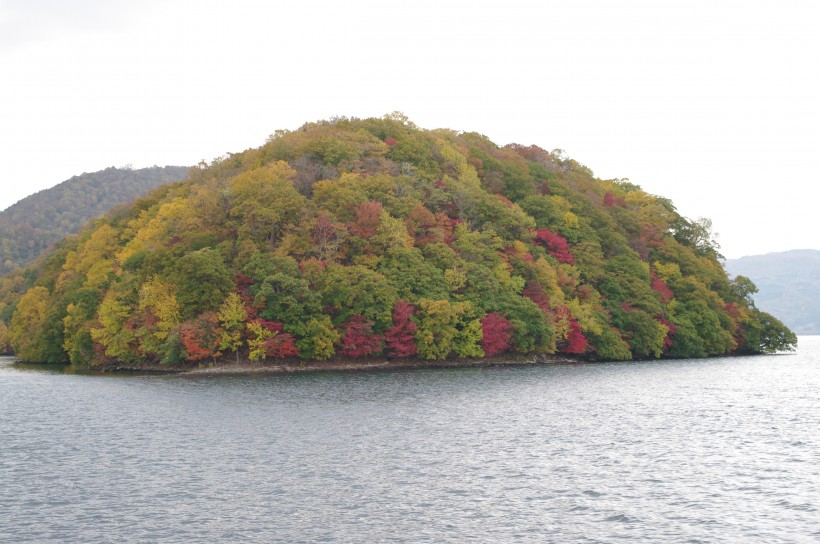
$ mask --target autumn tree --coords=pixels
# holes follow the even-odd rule
[[[11,354],[12,350],[10,339],[9,340],[8,328],[4,322],[0,321],[0,355],[4,355]]]
[[[474,310],[473,306],[468,302],[452,302],[445,300],[437,300],[421,299],[419,303],[420,312],[416,334],[416,344],[419,355],[426,359],[445,359],[454,349],[459,356],[479,356],[483,355],[480,345],[482,335],[480,322],[472,317]]]
[[[383,336],[373,333],[373,323],[367,320],[361,315],[352,316],[342,327],[343,333],[341,340],[341,348],[339,354],[350,357],[366,357],[381,352],[383,344]]]
[[[247,171],[235,177],[229,184],[230,215],[238,226],[240,234],[244,234],[272,249],[279,240],[284,226],[296,219],[307,201],[294,187],[291,181],[296,173],[285,161],[278,161],[273,164]]]
[[[397,357],[408,357],[416,354],[417,350],[415,342],[415,334],[417,330],[417,326],[413,321],[414,307],[403,300],[398,300],[394,307],[392,315],[392,325],[385,335],[385,342],[387,346],[387,351],[390,356]]]
[[[215,358],[221,355],[219,351],[220,339],[222,332],[219,327],[219,318],[215,312],[206,312],[194,320],[182,324],[179,329],[179,335],[185,351],[185,358],[190,361],[198,361],[207,358]]]
[[[219,341],[219,349],[234,351],[236,355],[237,362],[239,362],[239,352],[243,345],[243,338],[244,324],[247,317],[247,312],[240,296],[237,293],[233,292],[227,295],[218,312],[217,317],[221,327],[221,331]]]
[[[561,263],[574,264],[574,259],[569,247],[566,239],[559,235],[547,229],[539,229],[536,234],[535,238],[535,242],[543,245],[552,256]]]
[[[18,304],[18,309],[15,313],[8,331],[8,338],[17,357],[25,361],[38,362],[46,362],[43,355],[42,345],[38,344],[38,334],[46,318],[49,300],[49,291],[44,287],[38,286],[29,290],[21,298]]]
[[[335,352],[335,345],[341,337],[333,326],[329,316],[321,315],[310,319],[302,326],[299,327],[300,337],[296,344],[301,356],[308,359],[323,360],[333,356]]]
[[[510,347],[510,342],[512,338],[512,326],[506,318],[496,312],[492,312],[480,320],[483,334],[481,344],[485,355],[491,356],[506,352]]]

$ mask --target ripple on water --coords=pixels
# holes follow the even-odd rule
[[[801,340],[801,354],[787,357],[519,368],[283,376],[109,378],[18,370],[0,362],[0,542],[142,542],[241,541],[258,542],[462,542],[466,541],[577,542],[812,542],[820,538],[816,523],[820,482],[820,412],[820,343]]]

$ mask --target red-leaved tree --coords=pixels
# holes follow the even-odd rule
[[[283,332],[283,324],[280,322],[268,321],[261,319],[257,319],[256,322],[272,333],[272,336],[266,340],[263,345],[267,357],[272,358],[279,358],[296,357],[299,355],[299,351],[295,343],[295,339],[291,334]]]
[[[561,236],[546,229],[538,229],[534,241],[543,245],[552,256],[561,263],[574,264],[574,258],[569,249],[567,240]]]
[[[545,312],[549,311],[550,307],[550,303],[549,299],[540,283],[534,279],[529,280],[523,293],[524,296],[530,299]]]
[[[405,301],[400,300],[395,303],[392,318],[392,327],[385,333],[385,339],[388,354],[393,357],[407,357],[415,355],[417,352],[415,341],[415,335],[417,328],[416,324],[411,320],[414,313],[414,307]]]
[[[569,330],[567,336],[567,344],[561,351],[571,354],[580,354],[585,353],[588,347],[588,342],[584,336],[579,323],[574,319],[569,320]]]
[[[361,315],[355,315],[349,319],[343,327],[344,333],[341,339],[341,348],[339,351],[340,355],[351,357],[364,357],[378,353],[382,350],[383,342],[383,336],[374,334],[372,329],[373,323],[367,320]]]
[[[482,343],[482,348],[486,356],[490,356],[505,352],[509,349],[512,336],[512,326],[505,317],[496,312],[492,312],[480,320],[483,334]]]
[[[183,323],[179,329],[179,334],[186,354],[186,358],[190,361],[196,361],[204,359],[208,357],[217,357],[222,354],[218,351],[219,337],[219,327],[217,315],[212,312],[206,312],[194,321]]]
[[[604,197],[603,202],[604,207],[622,206],[621,207],[625,206],[625,202],[623,198],[618,197],[611,192],[607,191]]]
[[[356,217],[354,222],[352,222],[349,228],[352,233],[357,236],[368,239],[375,235],[381,222],[381,215],[383,211],[382,204],[374,200],[361,203],[356,209],[355,212]]]
[[[659,299],[662,304],[666,304],[673,298],[674,294],[662,278],[659,277],[652,272],[650,276],[651,282],[651,287],[658,295]]]

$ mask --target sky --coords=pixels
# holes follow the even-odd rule
[[[561,149],[603,179],[626,178],[650,193],[671,198],[680,213],[692,219],[710,217],[722,253],[729,258],[802,248],[820,249],[817,177],[820,145],[820,3],[815,0],[644,0],[438,1],[302,0],[297,2],[182,0],[0,0],[0,209],[80,173],[118,166],[188,165],[260,145],[277,129],[296,129],[304,123],[337,116],[372,117],[400,110],[421,127],[481,132],[499,145],[514,143]]]

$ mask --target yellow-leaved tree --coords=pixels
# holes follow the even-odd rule
[[[9,331],[9,339],[16,355],[22,360],[34,362],[45,362],[38,347],[37,335],[33,333],[40,330],[45,319],[48,307],[49,291],[45,287],[37,286],[28,290],[20,299],[17,310],[14,314]]]

